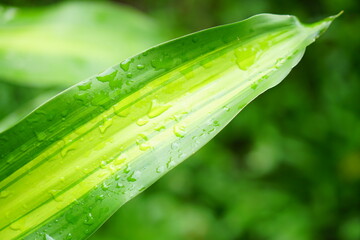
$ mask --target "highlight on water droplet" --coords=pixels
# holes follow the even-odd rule
[[[72,240],[72,238],[73,238],[71,233],[68,233],[66,237],[66,240]]]
[[[54,238],[47,234],[44,235],[44,240],[56,240]]]
[[[146,67],[142,64],[139,64],[135,67],[139,70],[141,70],[145,68]]]

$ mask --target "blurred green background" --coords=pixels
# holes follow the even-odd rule
[[[115,3],[131,6],[154,20],[159,28],[165,29],[167,39],[209,27],[232,22],[263,12],[295,15],[305,22],[312,22],[344,10],[343,14],[317,42],[309,47],[302,61],[280,85],[262,95],[241,112],[217,137],[192,157],[173,170],[144,192],[124,206],[89,239],[94,240],[189,240],[211,239],[216,240],[238,239],[261,240],[360,240],[360,2],[355,0],[221,0],[123,0]],[[61,89],[53,86],[33,87],[3,79],[0,83],[0,121],[5,125],[17,118],[10,115],[14,110],[24,113]],[[1,0],[1,4],[22,7],[50,5],[60,1]]]

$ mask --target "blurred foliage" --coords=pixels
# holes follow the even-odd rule
[[[167,24],[178,35],[217,25],[239,20],[261,12],[297,15],[302,21],[309,22],[342,10],[346,11],[319,41],[308,48],[304,58],[281,85],[264,94],[251,104],[217,137],[199,152],[157,182],[152,187],[124,206],[93,236],[90,240],[107,240],[124,239],[129,240],[208,239],[221,240],[235,239],[258,240],[360,240],[360,234],[360,34],[360,2],[353,0],[317,0],[313,1],[259,0],[186,0],[182,1],[158,0],[119,1],[131,5]],[[23,90],[1,82],[0,93],[0,111],[9,113],[13,106],[43,90],[39,89]],[[34,1],[19,0],[3,2],[9,4],[34,5]],[[35,2],[39,5],[55,2],[48,0]],[[16,95],[16,102],[6,97],[11,94]]]

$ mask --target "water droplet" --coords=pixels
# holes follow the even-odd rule
[[[136,180],[140,177],[141,173],[140,171],[134,171],[127,179],[128,182],[133,182],[138,181]]]
[[[146,67],[142,64],[138,64],[137,67],[138,70],[141,70],[145,68]]]
[[[95,222],[94,219],[93,215],[90,213],[88,213],[84,221],[84,224],[89,225],[91,225]]]
[[[127,117],[130,113],[130,109],[128,108],[122,108],[118,109],[116,105],[114,106],[113,107],[114,112],[117,116],[122,117]]]
[[[222,41],[226,44],[236,40],[240,40],[238,38],[238,36],[237,36],[232,32],[227,32],[226,34],[222,36]]]
[[[51,235],[45,234],[44,236],[44,240],[56,240],[50,236]]]
[[[68,233],[66,237],[66,240],[72,240],[72,238],[73,238],[71,233]]]
[[[142,143],[139,145],[139,149],[142,151],[145,151],[151,149],[152,146],[148,143]]]
[[[37,136],[38,141],[44,141],[42,140],[46,139],[47,135],[46,133],[41,131],[42,132],[35,132],[36,138]]]
[[[132,78],[133,76],[134,75],[130,72],[126,74],[127,78]],[[126,82],[129,83],[133,83],[131,82]]]
[[[279,58],[276,60],[275,67],[275,68],[279,68],[282,64],[283,66],[283,64],[286,60],[286,58]]]
[[[7,198],[10,194],[11,193],[7,190],[4,190],[0,192],[0,199],[3,198]]]
[[[90,89],[91,87],[92,82],[88,80],[88,81],[83,82],[78,85],[78,89],[82,91],[84,91]]]
[[[56,199],[57,195],[57,194],[61,192],[61,190],[55,189],[51,189],[53,190],[49,190],[48,192],[52,197],[52,198]]]
[[[109,185],[108,185],[104,182],[101,187],[103,191],[104,190],[105,191],[109,189]]]
[[[119,188],[124,188],[125,187],[124,184],[120,183],[117,183],[116,187]]]
[[[120,165],[124,163],[128,157],[126,153],[122,153],[115,159],[114,164],[115,165]]]
[[[102,134],[104,134],[108,128],[112,125],[113,121],[113,119],[111,118],[105,118],[103,124],[99,126],[99,129]]]
[[[128,71],[130,66],[131,60],[132,59],[128,59],[126,60],[121,63],[120,62],[120,66],[124,71]]]
[[[165,125],[159,125],[154,128],[155,130],[160,132],[162,130],[166,129]]]
[[[165,169],[164,166],[161,166],[156,169],[156,173],[163,173]]]
[[[157,102],[157,100],[152,100],[151,105],[150,112],[149,110],[148,117],[150,118],[154,118],[160,115],[170,108],[172,106],[170,105],[164,105]]]
[[[90,95],[88,95],[90,94],[86,92],[82,92],[74,95],[74,99],[79,100],[84,103],[87,103],[87,101]]]
[[[98,76],[96,78],[98,81],[103,82],[108,82],[114,80],[118,72],[118,71],[111,68],[102,73]]]
[[[199,40],[200,39],[196,36],[195,35],[192,39],[193,44],[194,43],[197,43]]]
[[[166,59],[162,57],[159,57],[151,60],[151,65],[155,70],[168,69],[171,64],[171,63],[170,59],[166,58]]]
[[[25,224],[21,221],[23,220],[19,220],[15,222],[10,225],[10,228],[13,230],[19,230],[23,229],[24,225]]]
[[[138,120],[136,123],[138,126],[142,126],[148,123],[149,121],[146,119],[141,118],[139,119]]]
[[[245,71],[246,70],[254,64],[257,59],[258,53],[259,53],[257,48],[251,47],[243,47],[235,50],[236,63],[240,69]]]
[[[172,160],[172,158],[170,158],[170,159],[167,163],[166,166],[167,164],[167,168],[173,168],[176,164],[175,165],[175,161]]]
[[[74,150],[76,150],[70,147],[65,147],[61,149],[60,154],[62,158],[65,158],[68,154],[70,151]]]
[[[171,145],[171,149],[174,150],[178,150],[180,148],[180,144],[177,142],[173,142]]]
[[[102,200],[106,197],[103,195],[97,195],[96,198],[98,200]]]
[[[255,82],[251,84],[251,87],[254,91],[258,86],[259,85]]]
[[[185,126],[177,125],[175,127],[174,125],[173,131],[176,137],[184,138],[182,137],[184,137],[186,133]]]
[[[223,109],[227,112],[231,111],[230,110],[230,108],[226,106],[224,106]]]
[[[100,166],[100,168],[105,169],[107,165],[107,162],[105,161],[101,161]]]

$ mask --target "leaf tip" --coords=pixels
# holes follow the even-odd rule
[[[313,37],[313,41],[314,41],[324,33],[329,27],[334,20],[343,14],[344,11],[343,10],[338,13],[338,14],[330,16],[319,21],[309,25],[313,33],[314,39]]]

